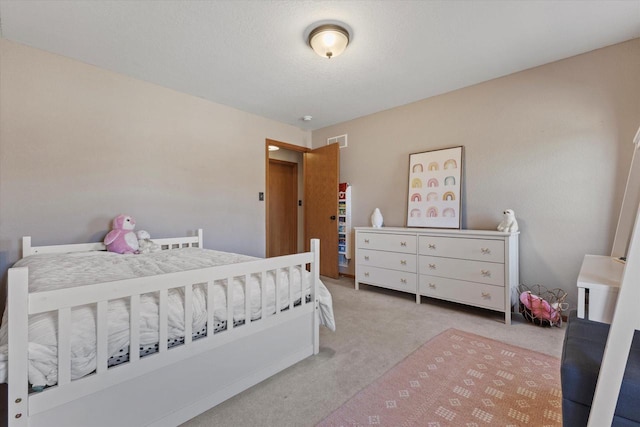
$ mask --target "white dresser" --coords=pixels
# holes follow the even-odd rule
[[[518,233],[509,233],[487,230],[450,230],[388,227],[379,228],[365,227],[356,227],[356,274],[355,285],[356,289],[363,283],[415,294],[418,304],[422,295],[503,312],[506,325],[511,323],[511,291],[519,286],[518,255]]]

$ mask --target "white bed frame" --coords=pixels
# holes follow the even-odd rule
[[[640,147],[640,129],[639,127],[633,139],[634,152],[628,177],[612,250],[612,256],[618,257],[626,254],[626,261],[615,310],[609,331],[589,416],[588,427],[608,426],[612,423],[635,331],[640,329],[640,314],[638,314],[638,303],[640,299],[640,206],[637,202],[640,198],[638,177],[638,151]]]
[[[229,265],[29,294],[28,289],[28,268],[9,268],[8,277],[8,425],[12,427],[23,426],[176,426],[307,357],[319,352],[318,286],[319,282],[319,240],[312,239],[310,252]],[[299,305],[293,306],[293,292],[289,292],[289,309],[282,311],[276,294],[276,313],[233,328],[232,310],[228,310],[227,330],[213,334],[213,310],[209,310],[208,335],[192,342],[191,321],[185,321],[185,343],[181,345],[167,349],[167,293],[170,288],[185,287],[185,301],[192,299],[192,284],[206,283],[210,290],[216,280],[230,282],[232,278],[258,274],[263,288],[267,271],[278,269],[304,268],[308,263],[311,267],[312,282],[310,303],[303,298]],[[138,324],[140,294],[159,291],[159,349],[157,353],[140,358],[137,351],[130,351],[130,361],[107,369],[107,308],[109,299],[130,298],[130,312],[131,350],[139,347]],[[58,384],[37,393],[28,393],[28,315],[56,310],[58,321]],[[96,303],[97,311],[97,372],[76,380],[70,380],[70,331],[71,307]],[[23,241],[23,257],[31,254],[105,250],[103,243],[33,247],[28,236]],[[202,230],[198,230],[197,236],[155,240],[165,251],[180,247],[203,246]],[[191,304],[185,304],[185,318],[191,319]],[[250,313],[249,298],[245,298],[245,314]],[[266,304],[263,291],[262,314]],[[214,306],[209,298],[207,307]]]
[[[589,416],[588,427],[610,426],[613,421],[615,411],[635,331],[640,329],[640,316],[638,312],[638,303],[640,299],[640,207],[637,212],[635,223],[632,233],[616,306],[606,343],[605,349]]]

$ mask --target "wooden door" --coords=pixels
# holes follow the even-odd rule
[[[296,163],[270,159],[268,171],[269,175],[267,191],[269,195],[268,200],[269,223],[267,241],[267,257],[272,257],[297,253],[297,237],[298,217],[297,206],[298,168]]]
[[[338,255],[338,223],[337,219],[338,209],[339,161],[339,149],[338,144],[332,144],[305,153],[303,165],[304,170],[305,218],[305,246],[308,251],[310,238],[320,238],[320,274],[328,277],[339,278]]]

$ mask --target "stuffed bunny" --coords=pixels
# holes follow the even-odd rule
[[[135,227],[135,221],[131,216],[122,214],[113,219],[112,229],[105,237],[104,242],[108,251],[123,254],[131,254],[136,253],[139,249],[138,239],[136,235],[133,231]]]
[[[150,239],[150,234],[145,230],[139,230],[136,234],[138,240],[139,248],[138,253],[142,254],[151,253],[157,252],[161,250],[161,247]]]

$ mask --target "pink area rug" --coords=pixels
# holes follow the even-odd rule
[[[418,426],[433,427],[456,426],[520,426],[551,427],[562,426],[561,410],[560,359],[484,337],[454,329],[449,329],[429,341],[374,382],[361,391],[322,421],[317,426]]]

